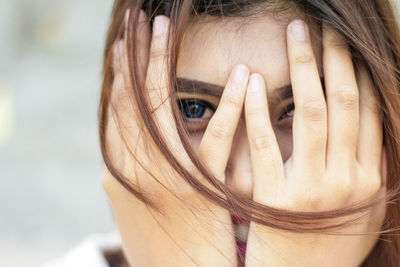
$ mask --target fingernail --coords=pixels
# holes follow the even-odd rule
[[[234,82],[238,84],[242,84],[246,78],[248,76],[249,72],[248,68],[244,65],[237,65],[234,70]]]
[[[154,36],[159,36],[165,34],[168,30],[168,21],[169,21],[168,17],[162,15],[158,15],[154,20],[153,27],[153,32]]]
[[[295,40],[303,42],[308,40],[309,35],[308,32],[308,28],[305,22],[301,20],[295,20],[290,23],[289,28],[290,32],[292,36]]]
[[[147,20],[146,13],[145,14],[144,10],[141,9],[139,15],[138,22],[141,23],[145,22]]]
[[[257,74],[252,74],[250,77],[249,85],[248,88],[249,92],[254,93],[256,93],[260,91],[260,80]]]

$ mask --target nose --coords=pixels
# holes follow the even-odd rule
[[[252,199],[253,185],[253,174],[251,162],[250,151],[246,129],[245,124],[243,120],[241,120],[238,125],[237,129],[232,146],[231,152],[225,173],[225,179],[226,183],[233,191],[246,197],[247,198]]]

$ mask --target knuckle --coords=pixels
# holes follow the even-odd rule
[[[266,107],[258,106],[251,106],[253,107],[248,107],[246,110],[246,114],[249,116],[253,116],[251,117],[262,115],[262,116],[266,116],[267,112],[265,108]]]
[[[378,174],[372,174],[367,176],[369,177],[364,177],[363,181],[364,181],[363,187],[365,192],[367,196],[372,196],[376,194],[381,189],[382,185],[382,179],[381,175],[377,173]]]
[[[263,136],[258,136],[253,139],[253,144],[256,151],[264,151],[270,149],[272,145],[271,143],[271,139],[270,137],[266,135],[261,135]]]
[[[326,105],[323,101],[317,100],[313,100],[315,101],[308,101],[304,103],[302,108],[303,112],[305,118],[316,122],[321,121],[325,121],[326,119]]]
[[[369,108],[372,113],[373,114],[379,116],[383,115],[382,114],[381,106],[376,102],[378,101],[371,101],[370,105],[369,103]]]
[[[337,102],[342,106],[344,110],[348,110],[349,111],[354,110],[358,108],[358,95],[354,90],[352,86],[341,86],[334,94],[334,96]]]
[[[165,74],[159,71],[152,71],[152,75],[148,75],[145,85],[145,87],[150,97],[161,98],[159,99],[164,99],[164,100],[169,97],[170,87],[168,86],[168,82],[167,78]]]
[[[208,129],[208,133],[213,137],[216,139],[221,140],[225,140],[231,137],[232,133],[230,128],[226,125],[228,123],[221,123],[220,122],[216,123],[210,124],[211,127]]]
[[[348,52],[349,46],[348,48],[348,44],[346,41],[342,36],[335,32],[331,32],[330,34],[324,36],[326,37],[325,44],[328,47],[337,50],[341,52]]]
[[[305,53],[303,54],[297,55],[295,58],[295,62],[301,64],[308,64],[313,62],[314,61],[314,57],[310,54],[309,53]]]
[[[165,58],[165,51],[161,50],[163,49],[158,48],[157,49],[153,49],[150,54],[149,56],[151,61],[159,62],[163,62]]]
[[[350,181],[348,180],[342,180],[341,182],[337,183],[336,184],[335,191],[334,189],[335,195],[338,197],[335,199],[344,201],[347,200],[352,194],[352,185]]]
[[[318,192],[309,188],[308,189],[302,188],[304,189],[297,190],[295,194],[294,192],[292,199],[291,200],[292,205],[291,203],[292,208],[295,208],[302,211],[318,211],[322,209],[324,204],[325,204],[322,197],[321,196],[320,192]]]
[[[168,54],[167,40],[166,39],[164,36],[159,36],[161,37],[153,37],[153,38],[150,51],[150,59],[156,59],[166,57]]]
[[[365,104],[365,105],[370,111],[373,115],[381,116],[382,114],[382,112],[381,107],[379,103],[376,99],[370,98],[364,100]]]
[[[322,205],[323,207],[324,202],[320,194],[309,194],[306,199],[305,202],[305,203],[309,210],[316,211],[322,210]]]
[[[379,191],[382,186],[382,182],[379,176],[379,179],[371,179],[371,181],[369,181],[366,187],[367,187],[367,194],[370,195],[374,195]]]
[[[229,95],[224,99],[223,104],[224,105],[232,107],[235,111],[241,110],[242,108],[243,102],[241,98],[237,96],[231,95]]]
[[[353,186],[350,176],[351,175],[342,174],[338,175],[333,175],[327,178],[329,179],[328,186],[327,188],[331,199],[333,203],[342,203],[346,201],[352,196],[352,192]]]

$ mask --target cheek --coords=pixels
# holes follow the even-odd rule
[[[193,134],[189,134],[189,138],[193,148],[197,151],[201,143],[202,137],[203,139],[204,131],[201,131],[201,132]]]
[[[381,164],[381,168],[382,182],[385,187],[386,187],[387,183],[387,164],[386,153],[386,149],[387,148],[383,147],[382,154]]]

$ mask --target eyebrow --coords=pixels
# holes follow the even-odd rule
[[[224,88],[224,87],[214,84],[201,81],[183,78],[177,78],[177,92],[194,94],[198,94],[202,95],[203,94],[211,96],[221,98]],[[274,97],[281,100],[293,97],[292,88],[291,84],[274,89],[273,92]]]
[[[177,78],[177,92],[193,94],[207,95],[220,98],[222,95],[224,87],[218,85],[197,80],[182,78]],[[292,85],[288,84],[281,87],[276,88],[272,90],[273,94],[273,98],[277,100],[282,100],[294,97],[293,96]],[[320,78],[324,93],[325,93],[324,77],[320,77]]]

